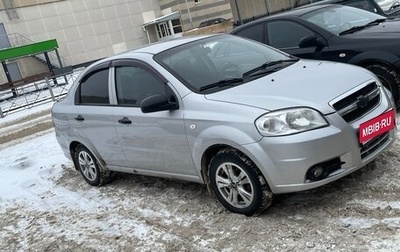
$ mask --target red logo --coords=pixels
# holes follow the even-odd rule
[[[381,115],[361,124],[359,130],[359,141],[360,143],[364,143],[370,140],[381,134],[382,134],[391,130],[395,127],[395,114],[394,110],[391,110]]]

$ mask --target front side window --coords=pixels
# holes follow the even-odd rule
[[[109,103],[108,77],[109,72],[107,67],[107,69],[100,70],[90,74],[83,78],[79,86],[77,94],[77,103],[83,105],[108,105]]]
[[[150,72],[140,67],[132,66],[120,66],[115,68],[115,81],[118,103],[119,105],[128,106],[140,107],[141,103],[143,99],[156,94],[166,94],[165,87],[164,83],[156,77]]]
[[[298,47],[299,43],[302,39],[306,37],[313,36],[314,34],[313,32],[299,24],[289,21],[275,21],[267,24],[267,32],[269,41],[269,45],[278,48],[289,48]]]

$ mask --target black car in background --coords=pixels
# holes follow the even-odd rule
[[[266,17],[243,25],[233,30],[232,34],[252,39],[279,49],[287,53],[302,58],[334,61],[359,65],[373,72],[391,92],[394,100],[399,106],[400,66],[400,20],[392,19],[367,11],[347,6],[327,4],[329,5],[320,5],[308,6]]]
[[[221,23],[227,20],[224,18],[214,18],[212,19],[211,19],[201,22],[198,28],[200,28],[212,25]]]
[[[390,18],[400,17],[400,0],[342,0],[297,0],[295,3],[295,7],[302,6],[308,4],[316,5],[325,4],[336,4],[345,5],[362,9]]]

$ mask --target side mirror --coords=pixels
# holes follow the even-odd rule
[[[156,112],[160,111],[173,110],[180,108],[176,102],[170,102],[167,97],[163,94],[155,94],[144,99],[141,103],[141,111],[144,113]]]
[[[311,47],[322,48],[326,46],[327,46],[327,44],[323,38],[314,36],[309,36],[300,40],[299,45],[300,48],[306,48]]]

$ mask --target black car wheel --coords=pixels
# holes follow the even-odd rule
[[[100,166],[97,160],[91,152],[87,148],[82,145],[77,146],[74,158],[74,162],[80,172],[87,183],[93,186],[98,186],[104,184],[108,182],[110,178],[110,171]]]
[[[248,216],[252,216],[260,213],[269,206],[272,202],[273,195],[268,186],[265,180],[256,166],[247,157],[236,150],[232,149],[224,149],[217,153],[210,162],[209,173],[211,187],[213,190],[219,202],[227,209],[232,212],[237,213],[244,214]]]
[[[392,95],[397,107],[398,107],[400,103],[399,99],[400,97],[400,93],[399,89],[400,85],[400,77],[398,73],[393,69],[387,66],[379,64],[372,64],[374,65],[370,65],[366,66],[366,68],[375,74],[386,88],[387,88],[391,91]]]

